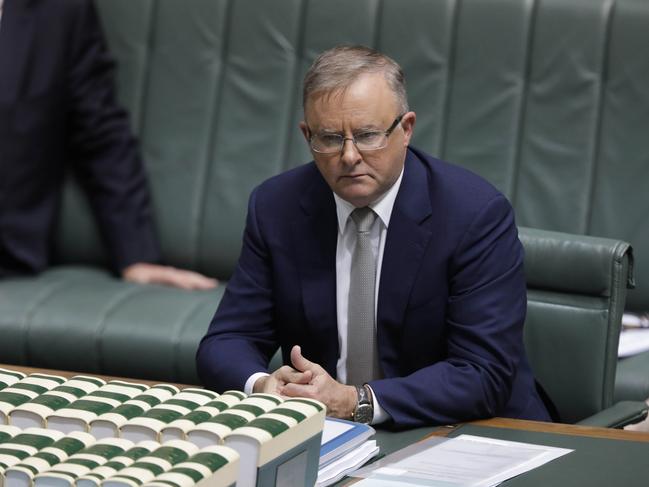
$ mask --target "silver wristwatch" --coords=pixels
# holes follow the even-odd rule
[[[357,404],[352,416],[353,421],[361,423],[368,424],[372,421],[374,412],[373,407],[373,403],[371,397],[371,393],[368,385],[366,384],[362,386],[356,386],[357,392]]]

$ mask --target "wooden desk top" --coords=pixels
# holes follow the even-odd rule
[[[505,418],[490,418],[492,419],[478,420],[466,424],[489,427],[511,429],[527,431],[559,434],[597,438],[614,439],[629,441],[649,442],[649,433],[644,432],[598,427],[585,426],[557,423],[552,423],[524,420]],[[438,429],[425,437],[446,436],[463,424],[458,424]]]
[[[475,425],[482,426],[540,432],[609,439],[616,439],[630,441],[649,442],[649,433],[644,432],[607,428],[543,422],[522,420],[503,418],[493,418],[491,419],[476,421],[469,423]]]

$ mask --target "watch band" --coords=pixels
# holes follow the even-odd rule
[[[357,394],[357,404],[352,416],[353,421],[368,424],[372,421],[374,413],[373,403],[371,396],[371,391],[368,385],[364,384],[363,386],[356,386]]]

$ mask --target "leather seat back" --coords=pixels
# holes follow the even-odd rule
[[[556,406],[562,422],[575,423],[612,405],[616,370],[621,315],[624,309],[627,285],[632,280],[633,258],[628,243],[609,239],[570,235],[533,229],[520,228],[520,237],[525,249],[525,263],[528,291],[528,306],[525,327],[525,344],[534,374]]]

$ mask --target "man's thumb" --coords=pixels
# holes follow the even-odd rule
[[[294,368],[299,371],[303,372],[311,368],[313,365],[310,361],[303,357],[301,353],[301,348],[299,345],[295,345],[292,349],[290,354],[292,363]]]

